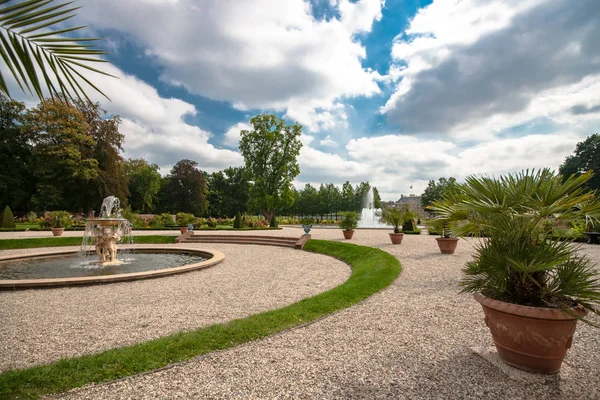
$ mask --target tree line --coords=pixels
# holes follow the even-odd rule
[[[297,158],[301,145],[299,141],[302,127],[296,124],[290,125],[272,115],[260,115],[251,119],[253,129],[241,132],[240,150],[246,161],[244,167],[231,167],[211,173],[202,170],[196,161],[185,159],[178,161],[166,176],[161,176],[158,165],[142,158],[125,160],[122,155],[124,137],[119,131],[120,117],[110,115],[97,103],[79,100],[68,102],[60,98],[46,99],[36,106],[28,109],[22,104],[0,95],[0,206],[8,205],[17,212],[39,211],[60,209],[84,213],[96,211],[104,197],[113,194],[137,213],[191,213],[198,216],[233,217],[237,212],[261,213],[269,220],[273,213],[291,215],[321,215],[350,210],[359,211],[370,186],[366,181],[353,187],[348,181],[339,187],[332,183],[320,185],[318,189],[309,184],[300,189],[293,187],[292,181],[299,173]],[[376,208],[381,205],[377,189],[373,187]]]

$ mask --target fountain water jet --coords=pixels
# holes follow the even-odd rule
[[[93,247],[99,258],[98,264],[105,266],[121,264],[123,262],[117,259],[117,244],[124,238],[126,243],[132,243],[131,228],[131,223],[121,216],[120,200],[114,196],[109,196],[103,200],[99,218],[87,219],[86,226],[82,243],[81,252],[87,254]]]
[[[379,217],[381,209],[374,207],[374,196],[372,186],[363,199],[363,207],[361,211],[360,218],[358,222],[358,228],[390,228],[387,224],[380,222]]]

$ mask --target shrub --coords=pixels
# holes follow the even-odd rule
[[[238,211],[234,220],[233,227],[235,229],[241,229],[242,227],[242,222],[241,215]]]
[[[216,228],[217,226],[217,220],[213,218],[208,218],[207,221],[207,226],[210,228]]]
[[[9,206],[7,205],[2,212],[0,216],[0,228],[12,228],[12,229],[16,228],[16,225],[14,220],[14,216]]]
[[[121,216],[130,222],[130,223],[134,229],[138,229],[147,227],[143,219],[136,214],[132,212],[131,208],[129,207],[128,207],[122,210],[121,211]]]
[[[414,214],[410,209],[409,204],[404,204],[399,207],[384,207],[381,212],[380,217],[380,221],[388,224],[394,226],[394,233],[400,233],[399,227],[402,222],[413,218]],[[402,231],[407,230],[411,231],[414,229],[407,229],[403,226]]]
[[[69,212],[65,211],[51,211],[42,223],[42,227],[59,228],[67,228],[71,227],[71,216]]]
[[[405,220],[402,227],[402,231],[414,231],[415,229],[414,221],[412,219],[409,219]]]
[[[270,227],[273,228],[277,228],[278,226],[275,214],[273,214],[273,215],[270,222]]]
[[[301,225],[309,225],[313,224],[313,218],[307,217],[305,217],[300,220]]]
[[[180,212],[176,214],[176,224],[179,226],[186,227],[190,224],[194,224],[196,220],[196,217],[192,214]]]
[[[352,230],[356,228],[358,223],[358,215],[355,211],[351,211],[349,212],[343,212],[339,214],[342,216],[342,220],[339,223],[339,227],[344,230]]]
[[[27,214],[26,219],[27,223],[32,224],[36,223],[37,221],[37,215],[35,212],[31,211]]]

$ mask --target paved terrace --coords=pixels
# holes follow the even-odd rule
[[[60,396],[69,399],[242,398],[317,398],[322,399],[355,398],[434,399],[530,399],[539,398],[568,399],[600,399],[600,335],[597,330],[579,323],[573,346],[559,375],[545,376],[526,373],[505,366],[496,358],[480,306],[468,294],[458,294],[459,271],[473,253],[472,241],[461,240],[455,255],[441,255],[432,236],[406,236],[400,246],[391,245],[386,230],[358,230],[351,242],[380,248],[396,256],[403,265],[403,273],[390,287],[359,304],[309,325],[231,349],[215,353],[161,370],[107,384],[86,387]],[[264,246],[237,246],[256,267],[269,258],[281,258],[282,263],[271,265],[273,273],[272,286],[282,277],[275,271],[285,264],[301,272],[317,259],[303,259],[303,252],[289,249],[267,248],[269,257],[260,258],[256,252]],[[188,296],[174,293],[170,299],[166,294],[160,297],[164,318],[170,319],[168,313]],[[312,229],[313,238],[342,241],[342,233],[337,229]],[[26,309],[39,296],[47,297],[52,290],[30,291],[28,301],[15,303]],[[600,246],[582,245],[581,249],[600,265]],[[73,320],[73,326],[97,341],[103,336],[102,331],[93,331]],[[328,258],[332,269],[342,282],[349,272]],[[0,292],[0,319],[5,318],[7,297]],[[141,286],[135,292],[149,300],[157,295]],[[33,332],[36,328],[30,317],[44,318],[33,313],[24,321]],[[278,232],[287,235],[299,235],[299,229],[287,228]],[[150,285],[163,279],[116,285]],[[76,296],[68,301],[72,304],[86,300]],[[132,313],[140,303],[132,297]],[[218,285],[213,290],[221,292],[218,297],[227,295]],[[223,249],[227,257],[236,249],[234,245],[230,250]],[[48,331],[47,335],[61,336],[65,333]],[[105,294],[109,297],[120,289],[115,288]],[[206,274],[210,270],[191,274]]]

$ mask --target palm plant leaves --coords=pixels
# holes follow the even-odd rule
[[[28,0],[14,3],[10,0],[0,0],[0,55],[20,88],[23,92],[37,95],[42,100],[44,96],[43,90],[47,89],[52,97],[59,96],[68,99],[90,100],[79,82],[83,81],[104,96],[109,98],[80,72],[83,69],[109,76],[111,75],[91,66],[89,63],[108,62],[98,57],[107,53],[94,47],[93,42],[99,40],[95,38],[67,38],[60,35],[80,30],[85,26],[79,26],[57,30],[49,30],[53,27],[72,18],[80,7],[72,7],[73,1],[58,3],[53,0]],[[0,71],[0,91],[11,96],[4,77]]]
[[[534,171],[526,171],[497,178],[485,176],[481,177],[469,176],[464,184],[456,185],[454,191],[429,207],[436,213],[438,222],[450,225],[453,233],[458,236],[483,233],[487,238],[477,245],[474,259],[466,264],[461,284],[463,292],[481,292],[488,297],[524,305],[555,307],[566,310],[576,302],[593,312],[598,313],[600,301],[600,276],[591,263],[584,257],[577,256],[571,243],[552,240],[544,225],[555,218],[580,219],[597,219],[600,215],[600,202],[584,185],[592,177],[590,172],[564,179],[548,169]]]

